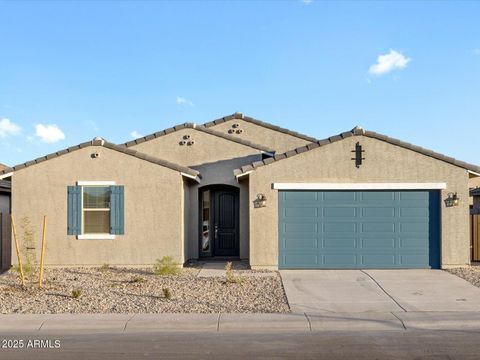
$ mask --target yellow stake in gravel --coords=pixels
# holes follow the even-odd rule
[[[16,251],[17,255],[19,268],[22,282],[22,285],[25,286],[25,281],[22,264],[21,260],[20,251],[17,238],[16,228],[13,215],[11,215],[11,220],[14,238],[16,247]]]
[[[40,270],[39,281],[39,288],[42,288],[43,282],[43,276],[44,258],[45,248],[46,232],[47,220],[47,216],[44,216],[43,227],[42,247],[41,252]]]

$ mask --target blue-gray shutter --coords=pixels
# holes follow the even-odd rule
[[[110,233],[117,235],[124,235],[124,186],[110,186],[111,193],[110,202],[111,200],[110,209]]]
[[[81,213],[82,209],[81,198],[81,186],[68,186],[68,190],[67,219],[67,235],[77,235],[81,234]]]

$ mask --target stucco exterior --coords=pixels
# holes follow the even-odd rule
[[[258,125],[249,122],[241,119],[233,119],[211,126],[210,128],[223,133],[227,134],[259,144],[262,144],[274,150],[278,153],[280,153],[311,143],[311,140],[307,140],[288,134],[277,131]],[[243,130],[239,135],[235,132],[230,134],[228,130]],[[233,124],[237,124],[240,126],[233,128]]]
[[[43,215],[48,217],[46,256],[46,265],[149,265],[167,254],[180,263],[199,258],[200,226],[200,194],[202,190],[219,185],[238,189],[239,205],[238,234],[240,259],[248,259],[253,268],[278,268],[278,191],[271,188],[274,183],[446,183],[446,189],[441,190],[441,267],[464,265],[470,263],[469,207],[472,202],[468,191],[469,187],[480,186],[480,179],[468,173],[467,168],[477,173],[480,168],[377,134],[366,132],[358,128],[331,138],[311,143],[306,136],[253,120],[238,113],[206,124],[199,129],[192,124],[183,124],[119,146],[97,139],[0,172],[3,177],[12,175],[12,212],[17,222],[18,235],[22,237],[20,225],[22,218],[28,217],[34,228],[38,257],[40,249],[41,230]],[[113,181],[117,185],[123,185],[125,193],[124,235],[116,235],[114,240],[81,240],[67,234],[67,186],[75,185],[77,181]],[[365,151],[363,163],[358,169],[352,159],[355,142],[360,142]],[[460,200],[459,206],[446,208],[444,201],[450,192],[457,193]],[[267,207],[253,208],[257,194],[266,194]],[[275,150],[278,155],[271,159],[266,149]],[[12,263],[17,263],[16,254],[11,254]],[[190,144],[179,144],[185,140],[194,142]]]
[[[468,174],[466,170],[401,147],[379,140],[362,136],[348,138],[257,168],[249,175],[250,197],[250,263],[253,268],[276,268],[278,264],[278,191],[271,188],[274,182],[303,183],[313,182],[332,183],[387,183],[432,183],[445,182],[448,187],[440,193],[443,201],[449,192],[457,192],[460,199],[459,206],[447,208],[442,200],[441,209],[441,266],[445,267],[470,264],[468,204]],[[358,140],[363,145],[365,161],[359,169],[355,167],[351,152]],[[267,206],[262,208],[253,208],[253,201],[259,192],[267,196]]]
[[[131,147],[133,149],[173,162],[193,168],[202,174],[201,184],[191,184],[185,188],[186,200],[185,206],[189,211],[185,213],[186,229],[186,244],[185,255],[186,259],[197,259],[199,255],[199,192],[202,188],[214,185],[229,185],[239,189],[240,222],[239,227],[240,259],[248,259],[249,254],[248,203],[248,184],[243,183],[239,184],[233,175],[233,170],[244,165],[262,159],[262,151],[258,149],[235,142],[191,128],[186,128]],[[178,144],[187,135],[195,142],[192,146]]]
[[[152,264],[158,258],[168,255],[180,263],[184,263],[184,208],[183,181],[180,172],[112,150],[98,146],[81,149],[17,171],[13,174],[12,209],[17,225],[17,234],[22,237],[21,219],[27,216],[33,226],[38,258],[40,249],[43,215],[48,217],[45,261],[46,265],[83,265],[120,264],[135,265]],[[123,185],[125,190],[125,235],[116,235],[115,240],[79,240],[74,236],[67,236],[67,186],[75,185],[77,181],[114,181],[118,185]],[[97,159],[90,156],[93,152],[98,153]],[[13,253],[13,264],[18,261]]]

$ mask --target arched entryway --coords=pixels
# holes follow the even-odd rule
[[[199,189],[199,201],[200,207],[199,216],[200,220],[199,243],[199,251],[200,257],[239,257],[239,243],[240,239],[239,232],[239,189],[233,186],[225,185],[209,185]]]

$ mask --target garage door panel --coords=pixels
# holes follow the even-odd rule
[[[321,265],[332,265],[337,267],[340,266],[344,267],[347,266],[353,266],[357,264],[357,259],[356,254],[349,253],[351,254],[327,254],[323,255],[323,264]]]
[[[439,214],[440,200],[438,191],[295,191],[293,196],[289,196],[290,191],[279,191],[279,267],[285,268],[439,268]],[[305,199],[315,199],[306,205]]]
[[[428,221],[424,221],[422,222],[412,222],[400,223],[400,232],[405,233],[421,233],[428,234],[430,225]]]
[[[318,258],[318,256],[307,253],[305,254],[289,254],[284,256],[283,261],[284,259],[284,264],[288,267],[307,267],[305,268],[314,267],[318,265],[319,265]]]
[[[371,191],[373,192],[359,192],[360,196],[359,197],[361,201],[365,202],[380,201],[382,202],[387,201],[391,201],[395,200],[395,197],[396,193],[387,191],[375,192]]]
[[[313,222],[309,223],[304,222],[302,223],[285,223],[285,230],[283,230],[287,233],[294,232],[296,233],[301,232],[312,232],[316,233],[318,224]]]
[[[363,265],[370,267],[374,266],[375,267],[384,267],[386,266],[391,267],[395,265],[395,255],[393,254],[370,254],[368,255],[362,255],[360,256],[361,260],[360,264]]]
[[[362,238],[360,242],[362,248],[369,249],[379,249],[389,248],[394,249],[395,247],[395,239],[393,238],[385,238],[381,236],[377,238]]]
[[[384,233],[388,232],[393,233],[395,232],[395,223],[391,222],[363,222],[361,228],[362,232],[380,233]]]
[[[322,247],[325,248],[337,248],[350,249],[348,248],[354,249],[356,245],[356,240],[354,237],[350,238],[341,237],[339,238],[324,238],[322,242]]]
[[[292,217],[309,217],[316,218],[318,215],[318,208],[314,207],[288,207],[284,209],[283,217],[287,218]]]
[[[361,210],[362,218],[366,219],[373,218],[371,219],[380,218],[391,218],[395,217],[395,208],[393,207],[363,207]]]
[[[288,191],[290,192],[285,192],[283,193],[285,201],[317,201],[318,199],[318,192],[314,192],[294,191]]]
[[[356,200],[357,193],[353,192],[323,192],[323,196],[319,196],[320,199],[323,199],[323,202],[328,203],[328,202],[335,203],[342,202],[340,203],[351,202],[355,202]]]
[[[400,192],[400,201],[410,200],[419,201],[425,201],[429,200],[430,194],[430,192],[426,191],[403,191],[405,192]]]
[[[400,209],[400,217],[425,218],[428,218],[429,214],[429,209],[424,207],[404,207]]]
[[[286,238],[284,241],[284,245],[285,249],[306,249],[304,248],[311,249],[317,249],[318,247],[318,239],[316,238],[307,238],[301,237],[299,238]]]
[[[337,232],[346,233],[344,232],[356,233],[357,231],[357,223],[341,221],[337,222],[333,222],[323,223],[323,232],[326,233],[333,233]]]
[[[357,209],[352,207],[335,207],[331,207],[323,208],[323,217],[327,219],[332,218],[350,218],[355,219],[357,215]]]

